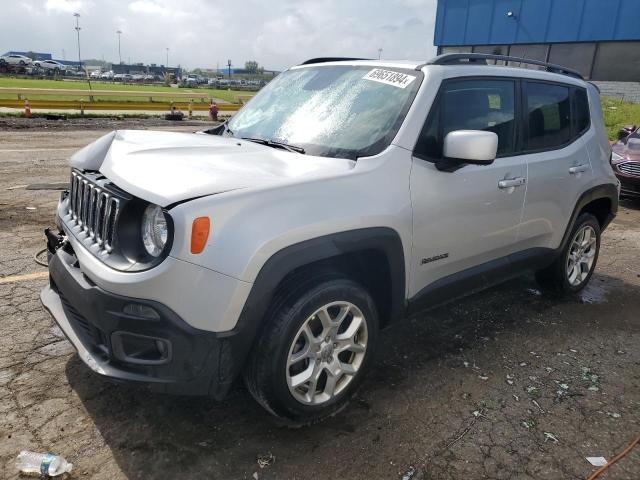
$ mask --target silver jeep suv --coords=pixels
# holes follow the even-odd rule
[[[443,55],[425,63],[316,58],[281,73],[226,124],[197,134],[115,130],[71,157],[71,189],[62,195],[58,208],[58,232],[47,231],[50,254],[50,284],[40,296],[87,366],[102,376],[142,383],[166,392],[206,394],[220,400],[240,375],[259,404],[284,421],[299,424],[318,420],[339,410],[358,387],[371,363],[379,330],[405,317],[531,271],[545,288],[566,293],[577,292],[588,283],[597,262],[601,233],[617,212],[619,186],[609,162],[610,155],[597,88],[566,68],[522,59],[472,54]],[[538,64],[538,70],[487,64]]]

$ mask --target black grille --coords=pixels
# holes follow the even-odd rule
[[[86,236],[85,242],[98,245],[103,250],[110,253],[113,249],[116,226],[121,209],[121,200],[111,191],[105,188],[106,179],[98,175],[91,177],[74,169],[71,174],[69,201],[69,212],[72,221]]]
[[[627,162],[618,165],[619,170],[624,173],[631,175],[640,177],[640,162]]]

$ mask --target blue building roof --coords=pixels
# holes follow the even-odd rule
[[[438,0],[434,44],[438,46],[458,46],[516,44],[632,40],[640,40],[640,1],[636,0]]]

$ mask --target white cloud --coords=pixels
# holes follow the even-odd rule
[[[46,0],[45,7],[46,11],[73,13],[82,10],[83,4],[82,0]]]
[[[129,4],[129,9],[134,12],[147,13],[154,14],[158,14],[167,16],[171,14],[170,9],[159,4],[151,0],[137,0]]]
[[[118,48],[116,30],[122,30],[122,61],[164,64],[166,60],[166,48],[170,47],[170,64],[190,67],[214,68],[218,62],[222,66],[230,58],[235,66],[242,67],[247,60],[255,60],[268,69],[282,69],[312,57],[325,56],[340,56],[377,57],[379,48],[383,48],[383,58],[412,58],[420,60],[433,56],[435,51],[432,45],[436,0],[122,0],[32,0],[4,1],[2,6],[3,27],[0,31],[0,48],[8,50],[51,52],[55,58],[62,58],[63,49],[67,58],[72,58],[77,49],[76,44],[74,11],[80,11],[81,36],[83,57],[118,61]]]

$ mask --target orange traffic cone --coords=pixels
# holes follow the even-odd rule
[[[31,110],[30,108],[29,101],[27,100],[25,100],[25,107],[24,116],[27,118],[31,118],[32,116]]]

